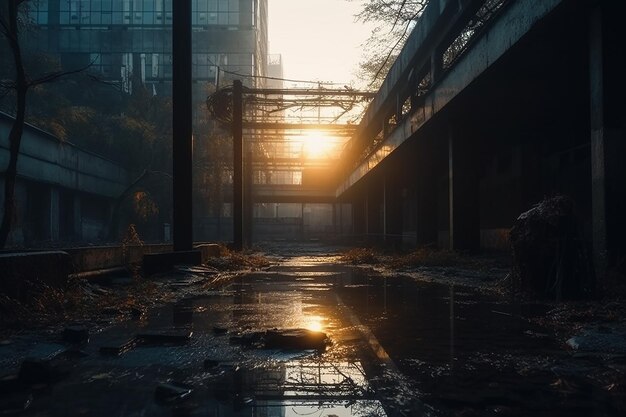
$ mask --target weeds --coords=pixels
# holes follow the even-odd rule
[[[371,248],[354,248],[342,254],[342,261],[348,263],[355,265],[380,265],[394,269],[403,269],[419,267],[463,267],[475,269],[483,269],[486,265],[485,261],[472,258],[454,251],[437,249],[432,247],[425,246],[408,253],[387,253]]]
[[[342,254],[341,259],[344,262],[349,263],[354,265],[371,264],[378,264],[380,261],[380,254],[377,254],[375,250],[371,248],[353,248]]]
[[[222,271],[234,271],[251,268],[252,269],[259,269],[267,267],[271,265],[270,260],[264,256],[248,252],[244,253],[229,250],[226,246],[220,244],[220,256],[215,258],[211,258],[207,261],[206,265]]]

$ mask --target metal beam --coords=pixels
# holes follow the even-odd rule
[[[355,131],[358,125],[344,124],[328,124],[306,123],[285,123],[263,122],[244,122],[243,127],[247,129],[258,129],[281,130],[315,130],[334,131],[332,130],[341,131]]]
[[[246,89],[245,94],[264,95],[271,95],[292,96],[296,95],[303,96],[331,96],[354,97],[359,97],[372,98],[376,96],[377,92],[362,91],[343,89],[276,89],[267,88],[263,89]]]

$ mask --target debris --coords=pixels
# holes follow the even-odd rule
[[[132,318],[137,320],[142,318],[145,314],[145,311],[141,309],[133,307],[133,308],[130,309],[130,314]]]
[[[143,344],[172,345],[185,344],[192,338],[193,332],[191,331],[184,331],[179,333],[159,332],[148,333],[138,334],[137,337]]]
[[[220,363],[220,361],[211,359],[206,359],[204,362],[204,369],[206,370],[210,370],[216,368]]]
[[[280,330],[276,329],[267,331],[265,335],[265,347],[271,349],[294,349],[298,350],[315,349],[325,349],[329,342],[329,340],[326,334],[322,332],[299,328],[293,329],[284,329]]]
[[[612,330],[603,326],[597,326],[599,327],[586,329],[566,341],[566,344],[572,349],[576,351],[593,352],[604,352],[616,354],[626,354],[626,331],[619,329]]]
[[[81,344],[89,342],[89,331],[86,327],[82,326],[69,326],[64,329],[62,336],[63,341],[74,344]]]
[[[53,366],[52,361],[48,360],[31,358],[25,358],[21,365],[18,377],[20,383],[29,385],[42,384],[49,384],[54,382],[61,378],[66,373],[57,366]]]
[[[33,400],[33,397],[31,393],[22,393],[18,394],[14,394],[9,396],[0,396],[0,415],[9,415],[18,414],[24,411],[29,407]]]
[[[213,333],[216,335],[224,335],[228,333],[228,329],[226,328],[218,327],[214,327],[213,329]]]
[[[159,402],[165,404],[170,404],[179,402],[185,399],[191,395],[192,391],[192,387],[181,383],[173,382],[159,384],[156,388],[155,393],[155,399]]]
[[[250,332],[236,335],[230,337],[229,341],[233,344],[237,344],[241,345],[245,347],[261,347],[264,345],[263,340],[264,332]]]
[[[510,232],[510,239],[512,248],[514,273],[516,285],[520,290],[539,297],[546,297],[558,300],[587,297],[591,294],[593,284],[590,279],[592,272],[590,263],[578,229],[573,199],[565,196],[556,196],[544,200],[531,209],[519,216]]]
[[[134,337],[122,339],[109,345],[101,346],[100,349],[100,354],[108,355],[119,356],[135,348],[137,344],[137,339]]]

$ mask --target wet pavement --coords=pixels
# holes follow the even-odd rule
[[[144,316],[100,330],[90,329],[89,341],[76,346],[62,341],[61,334],[22,335],[0,343],[0,413],[33,416],[364,416],[430,415],[585,416],[624,415],[624,357],[600,358],[568,352],[547,330],[532,325],[528,318],[545,310],[544,306],[522,305],[464,287],[422,282],[403,276],[381,276],[374,272],[339,264],[334,253],[311,247],[309,252],[283,253],[280,262],[268,269],[239,276],[216,290],[200,292],[175,303],[148,311]],[[302,328],[326,333],[332,343],[320,350],[267,349],[262,334],[265,330]],[[611,377],[619,380],[606,379],[607,366],[611,368]],[[26,367],[20,365],[25,358],[33,358]]]

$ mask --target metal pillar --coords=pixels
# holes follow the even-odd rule
[[[172,51],[172,66],[173,84],[172,89],[173,111],[173,243],[175,251],[188,251],[192,249],[193,240],[192,221],[192,60],[191,23],[192,9],[190,0],[172,2],[172,11],[173,19],[172,34],[174,47]]]
[[[235,80],[233,84],[233,118],[232,122],[233,136],[234,169],[233,176],[233,226],[234,250],[243,250],[243,119],[243,104],[242,91],[243,89],[241,80]]]
[[[250,148],[250,144],[248,144],[246,153],[244,175],[244,184],[243,191],[244,189],[243,202],[243,235],[244,247],[249,248],[252,246],[253,213],[252,189],[253,183],[252,152]]]

